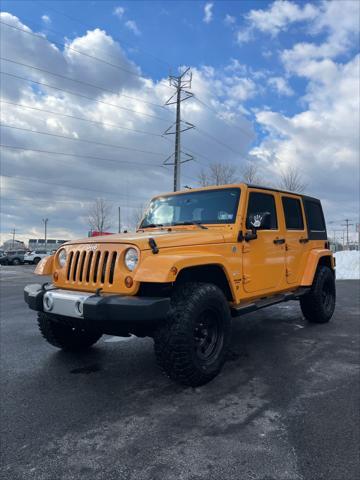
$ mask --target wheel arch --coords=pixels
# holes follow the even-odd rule
[[[301,286],[311,286],[313,282],[318,266],[328,266],[335,274],[335,265],[334,258],[331,251],[326,249],[316,249],[310,251],[307,263],[301,282]]]
[[[219,287],[223,292],[228,301],[234,301],[234,296],[231,288],[229,280],[222,266],[217,264],[207,264],[205,265],[199,265],[187,267],[183,268],[178,274],[176,280],[175,285],[179,285],[183,284],[187,282],[196,282],[211,283]]]

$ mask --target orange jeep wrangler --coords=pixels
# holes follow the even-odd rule
[[[61,247],[55,254],[42,260],[34,271],[40,275],[52,275],[52,284],[28,285],[25,289],[25,300],[31,309],[38,311],[38,322],[41,333],[49,343],[65,350],[79,350],[90,347],[104,334],[123,336],[133,335],[154,337],[156,360],[169,377],[185,385],[198,386],[206,383],[218,374],[225,360],[231,334],[232,318],[280,302],[299,299],[303,314],[309,322],[324,323],[329,321],[335,309],[335,264],[327,239],[326,227],[320,201],[311,197],[259,186],[240,184],[190,190],[158,196],[152,200],[136,233],[118,234],[69,242]]]

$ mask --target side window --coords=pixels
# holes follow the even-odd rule
[[[300,200],[295,198],[289,197],[282,197],[282,201],[284,212],[285,219],[286,229],[291,230],[304,230],[304,223],[302,213]]]
[[[304,206],[305,204],[305,209],[307,217],[308,224],[309,230],[316,232],[325,232],[326,230],[324,218],[321,206],[318,202],[306,200]]]
[[[265,212],[270,214],[268,225],[265,226],[264,229],[275,230],[277,229],[277,217],[276,212],[275,199],[273,195],[271,194],[256,192],[250,192],[249,197],[248,208],[247,213],[246,228],[251,230],[251,219],[253,219],[258,215],[263,216]]]

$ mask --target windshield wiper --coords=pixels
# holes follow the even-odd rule
[[[195,225],[202,229],[207,229],[209,228],[205,226],[198,221],[185,221],[183,222],[175,222],[171,225],[175,226],[190,225]]]
[[[139,227],[140,229],[149,228],[163,227],[163,224],[157,224],[151,223],[144,226],[141,226]]]

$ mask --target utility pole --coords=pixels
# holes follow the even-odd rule
[[[45,244],[45,250],[47,250],[47,224],[49,220],[47,219],[49,218],[44,218],[46,219],[42,219],[42,220],[44,224],[44,228]]]
[[[15,236],[16,230],[17,229],[13,228],[12,233],[12,246],[13,250],[15,246]]]
[[[119,205],[118,210],[118,233],[121,233],[121,208]]]
[[[192,155],[182,152],[181,147],[181,133],[196,127],[192,124],[181,120],[181,102],[193,97],[192,93],[187,90],[191,88],[192,74],[189,67],[181,75],[177,76],[169,75],[169,84],[176,88],[176,92],[166,101],[165,105],[171,105],[176,104],[176,121],[165,131],[163,135],[175,135],[175,146],[174,153],[167,158],[164,162],[164,165],[174,165],[174,180],[173,187],[174,191],[179,191],[181,184],[180,180],[181,176],[181,164],[194,159]],[[187,157],[181,160],[182,153]],[[172,163],[171,160],[174,156],[174,160]]]
[[[354,224],[350,223],[349,224],[350,220],[348,219],[343,220],[345,221],[345,225],[341,225],[345,227],[346,227],[346,233],[347,243],[346,241],[347,245],[347,249],[349,249],[349,226],[351,226]]]

